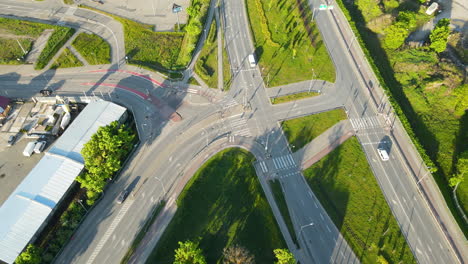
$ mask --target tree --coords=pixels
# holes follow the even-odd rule
[[[450,25],[450,20],[446,18],[445,18],[438,21],[435,27],[432,31],[430,35],[430,48],[439,53],[444,51],[446,49],[448,38],[450,32],[449,23]]]
[[[460,183],[463,182],[465,174],[468,170],[468,150],[461,153],[458,159],[456,169],[456,174],[452,176],[449,180],[449,186],[455,189],[453,190],[455,191]]]
[[[274,252],[276,258],[278,261],[274,263],[277,264],[295,264],[296,262],[296,261],[292,253],[287,249],[275,249]]]
[[[398,14],[397,21],[402,23],[404,24],[406,28],[412,29],[416,27],[416,15],[414,12],[408,11],[403,11]]]
[[[175,257],[174,264],[206,264],[206,261],[202,251],[199,247],[199,243],[188,240],[184,242],[178,242],[179,244],[179,248],[175,250]]]
[[[387,260],[386,260],[384,256],[380,255],[377,257],[377,262],[380,264],[389,264]]]
[[[223,249],[223,263],[226,264],[251,264],[255,263],[254,258],[254,257],[247,249],[243,247],[238,245],[236,245],[226,248]]]
[[[76,180],[81,184],[81,187],[93,192],[98,193],[102,192],[106,184],[106,181],[111,178],[121,167],[121,162],[131,149],[132,145],[131,143],[134,139],[135,135],[124,125],[119,124],[116,120],[108,125],[98,129],[96,133],[92,135],[91,139],[83,146],[81,153],[84,159],[86,171],[79,176]]]
[[[31,244],[29,244],[26,249],[25,251],[24,251],[16,258],[15,263],[18,264],[39,264],[42,262],[41,255],[41,250],[37,247]]]
[[[408,35],[408,31],[404,23],[402,22],[396,22],[396,23],[392,25],[385,30],[386,31],[386,35],[384,41],[385,44],[387,48],[394,50],[399,48],[404,42],[404,41]]]

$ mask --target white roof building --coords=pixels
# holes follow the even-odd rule
[[[120,121],[125,115],[126,108],[107,101],[97,101],[88,104],[65,132],[56,142],[9,197],[0,208],[0,260],[9,263],[13,263],[17,257],[38,232],[71,186],[84,167],[84,160],[80,153],[83,146],[101,126],[105,126],[116,120]]]

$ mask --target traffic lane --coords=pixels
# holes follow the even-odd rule
[[[398,202],[407,220],[412,222],[407,225],[411,225],[408,231],[414,234],[408,233],[408,238],[413,240],[412,244],[416,250],[416,254],[422,255],[427,261],[431,260],[435,260],[439,263],[456,260],[451,258],[452,254],[447,254],[449,248],[447,243],[443,244],[444,251],[440,250],[441,245],[436,245],[433,241],[434,235],[438,236],[438,240],[446,242],[437,226],[432,222],[426,224],[424,220],[433,218],[425,206],[425,202],[418,193],[417,188],[414,182],[410,177],[405,177],[410,173],[406,167],[401,167],[404,161],[400,159],[399,149],[393,148],[390,152],[390,160],[385,162],[378,160],[384,169],[389,174],[392,181],[392,186],[398,194]],[[378,135],[372,135],[375,141],[378,137]],[[406,212],[412,212],[408,216]],[[421,230],[418,233],[417,229]],[[426,251],[421,251],[422,248]]]
[[[448,252],[449,248],[438,227],[431,221],[424,221],[432,218],[425,206],[425,202],[417,193],[415,183],[407,176],[409,172],[401,165],[403,161],[399,157],[399,150],[393,147],[390,153],[390,160],[386,161],[382,161],[378,155],[376,146],[370,145],[364,145],[365,153],[372,153],[372,160],[371,165],[375,172],[390,207],[399,220],[402,232],[405,236],[413,252],[418,259],[422,257],[429,263],[457,263],[453,256]],[[382,132],[381,134],[375,133],[364,135],[369,142],[377,141],[387,134]],[[436,240],[439,244],[434,243],[434,236],[437,236]]]
[[[328,216],[326,212],[305,181],[301,172],[282,180],[285,191],[285,195],[289,201],[287,206],[291,208],[291,214],[297,225],[298,235],[302,237],[307,245],[308,250],[311,250],[311,254],[314,258],[315,262],[320,263],[340,262],[340,259],[349,261],[355,259],[354,254],[347,245],[344,245],[337,228]]]
[[[275,119],[278,121],[282,121],[296,118],[313,114],[327,111],[342,107],[343,107],[342,102],[338,101],[332,96],[324,96],[320,95],[315,97],[302,99],[300,100],[279,104],[274,105],[270,107]]]

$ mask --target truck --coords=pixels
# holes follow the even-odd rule
[[[30,142],[28,143],[23,151],[23,155],[29,157],[31,156],[34,151],[35,145],[36,145],[36,141],[32,142]]]

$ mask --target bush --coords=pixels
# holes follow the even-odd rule
[[[450,27],[449,29],[450,20],[446,18],[439,20],[435,27],[432,31],[430,35],[430,40],[431,44],[430,45],[431,49],[432,49],[438,53],[442,52],[446,49],[449,33],[450,35]]]

